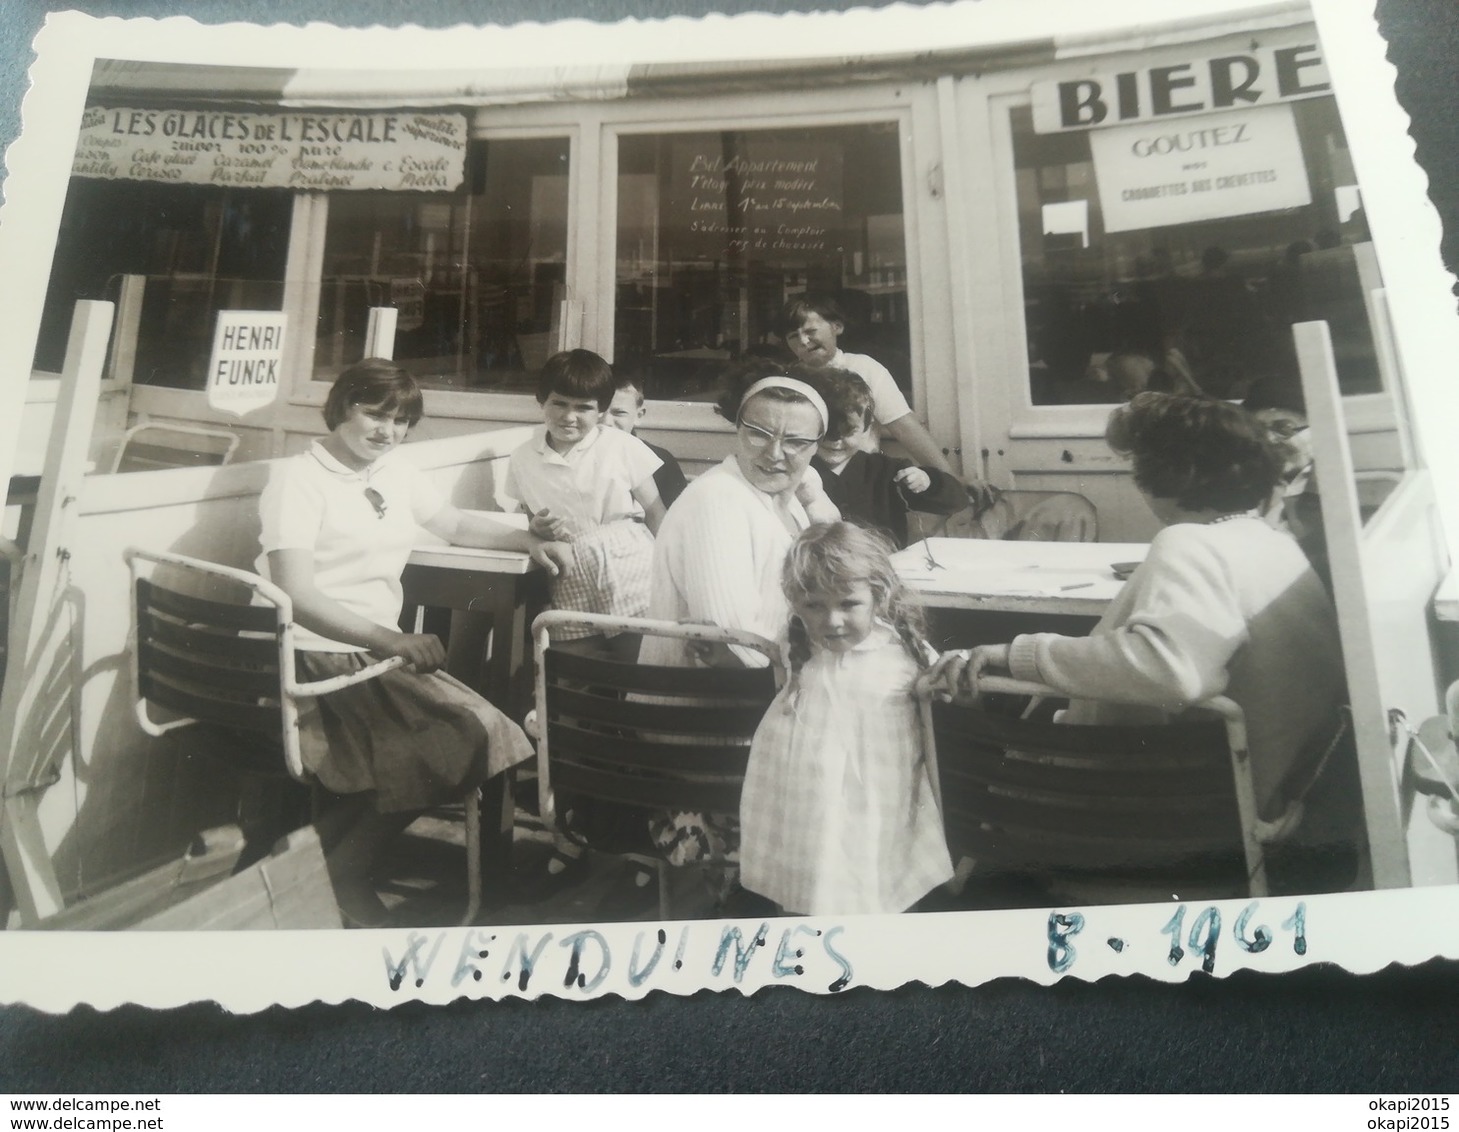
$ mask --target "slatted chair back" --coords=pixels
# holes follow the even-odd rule
[[[567,825],[558,798],[623,807],[645,819],[653,813],[711,813],[737,815],[751,740],[776,691],[780,653],[774,644],[756,635],[709,626],[550,611],[538,616],[533,626],[537,672],[538,784],[540,813],[548,827],[591,845],[592,837]],[[566,624],[592,626],[606,633],[628,632],[739,645],[762,652],[771,662],[764,668],[702,668],[641,665],[584,655],[549,644],[553,628]],[[658,865],[644,838],[643,852],[627,851],[612,843],[592,846]],[[660,870],[661,896],[667,905],[665,871]]]
[[[1243,859],[1251,895],[1266,894],[1265,844],[1285,834],[1300,815],[1300,796],[1274,821],[1262,821],[1257,814],[1242,713],[1230,699],[1219,697],[1203,703],[1215,718],[1146,725],[1093,725],[1055,722],[1006,714],[982,700],[969,704],[923,699],[923,727],[936,754],[939,786],[949,849],[988,868],[1024,874],[1099,873],[1118,876],[1183,875]],[[978,683],[981,691],[1049,695],[1053,690],[1016,681],[985,678]]]
[[[137,690],[141,700],[199,723],[256,734],[270,741],[278,767],[284,767],[277,753],[283,742],[282,685],[277,629],[278,615],[273,607],[236,604],[185,594],[140,576],[136,581],[136,646]]]
[[[286,593],[257,574],[185,556],[133,549],[127,552],[135,592],[134,646],[131,651],[136,719],[147,735],[162,736],[180,728],[202,724],[260,740],[229,745],[228,757],[247,760],[249,770],[286,770],[295,780],[313,786],[314,780],[304,767],[299,736],[300,700],[319,696],[372,679],[402,664],[400,658],[388,658],[349,674],[300,684],[295,673],[292,602]],[[468,900],[462,923],[473,923],[481,903],[481,863],[480,790],[465,801],[465,828]],[[158,583],[149,573],[160,566],[188,579],[188,591],[231,583],[251,594],[251,604],[217,600]],[[161,721],[152,718],[154,706],[175,717]]]
[[[985,507],[971,507],[944,517],[921,514],[911,515],[909,531],[912,540],[924,537],[974,538],[1011,541],[1098,542],[1098,518],[1096,506],[1086,497],[1074,492],[1026,490],[999,491]]]
[[[239,436],[231,431],[184,424],[170,424],[143,422],[124,432],[113,462],[112,473],[127,473],[171,468],[221,466],[230,462],[240,442]]]

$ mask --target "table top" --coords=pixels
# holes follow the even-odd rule
[[[541,568],[524,552],[452,545],[439,542],[423,542],[412,550],[406,565],[459,570],[522,575]],[[527,515],[498,512],[479,512],[505,526],[526,530]]]
[[[413,566],[520,575],[540,569],[525,552],[449,545],[421,545],[412,550],[406,566]]]
[[[1010,542],[975,539],[935,538],[917,541],[891,559],[903,579],[929,606],[945,608],[1099,616],[1125,583],[1114,574],[1113,565],[1143,562],[1150,545],[1143,543]]]

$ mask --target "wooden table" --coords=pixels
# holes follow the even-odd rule
[[[922,539],[892,557],[899,574],[928,609],[932,642],[939,649],[1009,641],[1018,633],[1049,631],[1081,636],[1089,631],[1124,584],[1111,567],[1143,561],[1149,544],[1030,542],[945,538]]]
[[[529,621],[547,602],[547,576],[525,553],[456,546],[417,546],[402,573],[406,624],[412,623],[416,611],[426,612],[420,626],[428,631],[432,628],[431,611],[449,611],[447,670],[518,720],[527,708],[524,690],[531,687]]]
[[[402,626],[418,631],[438,631],[447,641],[447,671],[478,692],[513,719],[521,723],[530,705],[532,682],[529,631],[531,620],[547,603],[547,574],[524,553],[432,544],[414,549],[402,574],[404,605]],[[482,787],[482,875],[484,895],[503,895],[510,872],[515,812],[512,789],[513,771],[490,778]],[[445,626],[438,620],[443,613],[449,620]]]

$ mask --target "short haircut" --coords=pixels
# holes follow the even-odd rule
[[[585,348],[556,353],[547,360],[538,376],[537,401],[543,405],[553,393],[575,400],[591,400],[597,403],[600,413],[608,408],[616,388],[611,366],[599,355]]]
[[[830,419],[827,423],[825,440],[839,440],[854,432],[870,427],[874,416],[874,398],[865,381],[853,371],[838,367],[815,368],[797,364],[787,371],[788,375],[808,383],[821,394],[826,403]]]
[[[644,403],[645,397],[643,388],[639,380],[630,375],[622,375],[615,378],[614,393],[630,388],[635,394],[636,405],[641,408]]]
[[[780,324],[780,335],[785,338],[799,329],[813,313],[830,322],[839,322],[844,329],[850,325],[846,315],[840,304],[828,294],[808,292],[789,300],[783,309]]]
[[[423,417],[423,395],[413,376],[401,365],[389,359],[369,358],[347,367],[338,375],[327,396],[322,410],[326,426],[331,432],[346,420],[353,406],[379,407],[388,413],[407,418],[412,427]]]
[[[1132,457],[1135,483],[1152,497],[1171,500],[1187,511],[1241,512],[1254,508],[1267,501],[1280,479],[1284,461],[1258,421],[1241,407],[1217,399],[1144,391],[1111,414],[1105,436],[1112,450]]]

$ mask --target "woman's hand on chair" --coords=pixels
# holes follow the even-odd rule
[[[945,702],[976,695],[978,675],[991,668],[1007,672],[1009,660],[1009,645],[999,644],[944,652],[918,680],[918,692],[928,692]]]
[[[398,633],[384,646],[371,650],[389,656],[397,656],[405,660],[409,666],[419,673],[429,673],[441,668],[445,664],[446,652],[441,640],[433,634]]]

